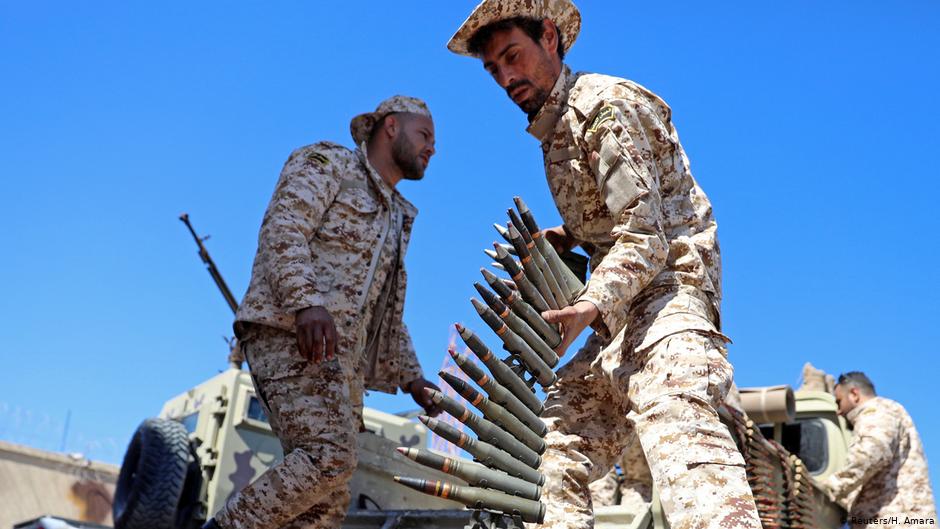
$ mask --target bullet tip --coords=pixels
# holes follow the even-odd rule
[[[471,300],[471,303],[478,312],[482,312],[485,308],[481,302],[474,297],[471,297],[470,302]]]

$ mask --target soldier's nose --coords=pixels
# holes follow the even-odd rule
[[[509,87],[515,80],[515,76],[511,73],[501,69],[498,74],[496,79],[498,83],[501,87],[505,89]]]

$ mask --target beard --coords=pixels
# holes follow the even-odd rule
[[[520,109],[528,115],[530,119],[540,110],[547,100],[549,96],[549,92],[537,86],[529,80],[524,79],[513,83],[506,89],[507,95],[511,94],[514,90],[521,86],[528,86],[532,95],[526,100],[516,104]]]
[[[522,111],[526,113],[530,122],[542,108],[548,100],[557,78],[551,56],[543,49],[539,48],[540,54],[534,69],[529,77],[520,79],[506,88],[507,96],[521,86],[527,86],[531,94],[528,99],[517,104]]]
[[[424,177],[425,168],[422,164],[415,145],[407,139],[406,135],[402,131],[394,141],[392,145],[392,156],[393,160],[402,172],[404,180],[420,180]]]

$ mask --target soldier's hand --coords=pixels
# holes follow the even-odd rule
[[[326,360],[332,360],[335,356],[335,346],[337,339],[337,334],[333,318],[323,306],[315,306],[300,310],[295,315],[295,325],[298,348],[301,355],[309,361],[316,363]]]
[[[574,248],[579,242],[565,229],[563,225],[561,225],[550,228],[543,229],[541,233],[545,237],[546,241],[554,247],[557,253],[561,254]]]
[[[550,310],[542,313],[542,317],[549,323],[556,323],[561,324],[562,335],[562,341],[555,350],[559,356],[563,356],[567,349],[586,327],[595,321],[599,316],[599,312],[596,306],[588,301],[578,301],[573,305],[557,310]]]
[[[424,378],[418,378],[402,386],[403,390],[410,393],[415,402],[423,408],[428,416],[435,417],[441,413],[441,408],[433,402],[424,389],[429,388],[440,392],[440,387]]]

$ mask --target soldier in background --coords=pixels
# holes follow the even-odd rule
[[[822,484],[832,499],[847,509],[851,526],[855,528],[880,526],[899,527],[936,527],[937,513],[921,440],[910,416],[900,404],[887,398],[877,396],[872,382],[863,372],[854,371],[840,375],[834,389],[839,413],[853,425],[854,437],[848,449],[845,465]]]
[[[480,58],[486,71],[529,118],[528,132],[541,142],[547,181],[565,225],[546,230],[546,236],[560,252],[579,244],[591,255],[591,278],[571,307],[544,313],[546,319],[564,326],[561,354],[589,324],[595,329],[583,348],[558,373],[558,381],[548,392],[544,417],[550,428],[541,470],[548,479],[542,496],[546,507],[545,528],[594,527],[589,484],[605,475],[625,450],[630,432],[627,414],[635,410],[634,425],[671,528],[761,528],[755,503],[746,479],[744,461],[732,437],[716,413],[732,382],[732,368],[726,358],[726,339],[719,331],[721,285],[719,248],[710,203],[693,178],[666,105],[661,99],[632,81],[595,74],[573,74],[562,59],[580,31],[580,13],[569,0],[487,0],[479,5],[447,44],[451,52]]]
[[[376,111],[355,117],[350,125],[356,151],[326,141],[295,150],[285,164],[262,223],[250,286],[236,314],[236,332],[272,428],[282,442],[285,458],[235,495],[205,526],[227,529],[271,529],[280,527],[339,528],[349,504],[348,482],[357,464],[357,433],[362,430],[363,388],[392,393],[399,389],[409,393],[431,416],[439,412],[423,390],[437,387],[423,377],[407,328],[402,320],[406,286],[404,258],[417,209],[395,189],[399,180],[421,180],[434,151],[434,127],[427,105],[416,98],[396,96],[381,103]]]

